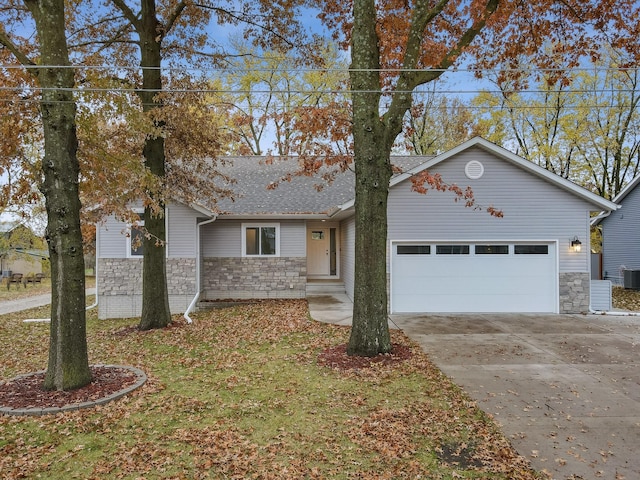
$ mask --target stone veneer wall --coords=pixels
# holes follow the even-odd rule
[[[566,273],[560,273],[559,278],[559,286],[560,290],[559,297],[560,302],[559,309],[559,313],[585,313],[589,311],[590,305],[590,275],[586,272],[570,272]]]
[[[142,307],[142,258],[108,258],[98,260],[98,288],[99,292],[98,307],[98,315],[99,319],[116,318],[124,318],[140,316]],[[195,295],[196,291],[195,279],[196,258],[169,258],[167,262],[167,277],[170,309],[172,313],[183,313]]]
[[[305,257],[215,257],[203,259],[203,293],[202,298],[207,300],[224,299],[270,298],[306,298],[307,269]]]

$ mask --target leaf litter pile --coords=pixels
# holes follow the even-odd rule
[[[614,308],[636,312],[640,312],[640,290],[626,289],[618,286],[612,287],[612,303]]]
[[[401,332],[392,331],[393,353],[369,359],[354,359],[345,355],[349,329],[309,320],[307,304],[302,300],[264,302],[197,313],[191,326],[177,318],[169,329],[141,332],[136,329],[137,319],[98,321],[92,312],[87,324],[91,364],[116,364],[136,366],[147,373],[148,383],[119,400],[96,408],[38,417],[0,416],[0,470],[2,478],[161,479],[402,479],[545,479],[531,469],[526,459],[518,455],[490,419],[431,363],[426,355]],[[21,374],[42,370],[47,365],[48,325],[23,323],[20,314],[0,316],[0,383]],[[22,312],[26,319],[34,312]]]

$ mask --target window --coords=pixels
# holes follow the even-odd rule
[[[430,245],[397,245],[397,255],[430,255]]]
[[[267,224],[263,225],[255,224],[243,224],[242,228],[243,232],[242,241],[242,246],[243,256],[279,256],[279,225],[275,224]]]
[[[436,245],[436,255],[469,255],[469,245]]]
[[[508,245],[475,245],[475,255],[506,255],[509,253],[509,249]]]
[[[311,234],[311,239],[314,240],[323,240],[324,238],[324,231],[320,230],[321,231],[312,231]]]
[[[144,225],[144,212],[136,210],[138,216],[138,220],[136,225],[131,225],[129,229],[129,233],[127,245],[128,249],[128,257],[139,257],[143,256]]]
[[[539,255],[544,255],[548,254],[548,245],[514,245],[514,254]]]

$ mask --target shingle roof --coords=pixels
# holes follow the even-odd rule
[[[21,225],[21,222],[17,221],[0,221],[0,234],[9,233],[13,231],[17,226]]]
[[[314,176],[293,176],[290,181],[283,181],[275,188],[271,189],[267,187],[282,178],[299,170],[298,158],[273,157],[268,165],[264,156],[225,157],[225,164],[217,167],[220,172],[234,179],[236,183],[224,186],[235,191],[234,199],[220,199],[215,207],[207,206],[222,215],[317,215],[328,214],[332,210],[354,198],[354,173],[350,170],[337,174],[331,184],[322,179],[322,174],[330,170],[324,169]],[[391,162],[406,171],[429,159],[431,157],[415,156],[393,156]]]

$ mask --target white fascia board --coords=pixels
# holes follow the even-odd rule
[[[221,220],[265,221],[272,221],[284,219],[320,220],[327,220],[332,218],[326,214],[249,214],[226,214],[222,213],[218,215],[218,219]]]
[[[640,182],[640,175],[638,175],[617,194],[612,200],[613,202],[618,203],[624,199]]]

